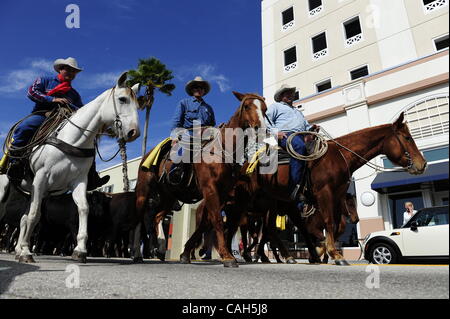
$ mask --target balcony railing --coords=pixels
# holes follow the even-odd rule
[[[425,12],[428,13],[432,12],[441,8],[448,5],[448,0],[436,0],[424,6]]]
[[[294,27],[295,25],[295,20],[293,20],[288,23],[284,25],[283,24],[282,30],[283,32],[288,30]]]
[[[296,69],[298,65],[298,62],[293,62],[295,63],[292,63],[288,65],[287,64],[284,68],[285,73],[290,72]]]
[[[312,17],[320,13],[323,9],[323,5],[321,5],[317,7],[312,10],[309,11],[309,17]]]
[[[315,61],[328,55],[328,48],[326,48],[322,50],[313,54],[313,60]]]
[[[354,36],[346,40],[346,46],[349,47],[354,45],[362,41],[363,41],[363,34],[361,33],[359,34]]]

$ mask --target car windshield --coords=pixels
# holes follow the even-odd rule
[[[444,206],[442,207],[426,208],[418,211],[402,228],[410,228],[412,223],[416,222],[417,226],[420,227],[428,226],[447,225],[449,224],[448,206]]]

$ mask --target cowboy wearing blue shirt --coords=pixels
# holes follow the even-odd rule
[[[172,132],[177,129],[188,129],[191,136],[192,134],[192,129],[194,125],[209,126],[215,126],[216,122],[213,109],[209,104],[204,101],[203,97],[208,94],[211,88],[210,84],[199,76],[197,76],[194,80],[190,81],[186,84],[185,91],[190,97],[181,100],[177,106],[175,112],[173,119]],[[173,184],[180,184],[182,177],[182,163],[173,164],[170,174],[170,179]],[[179,141],[176,139],[172,139],[172,147]],[[178,152],[178,156],[182,156],[182,149],[180,148]]]
[[[78,92],[72,87],[71,83],[82,69],[78,67],[76,59],[70,57],[66,59],[58,59],[54,61],[54,70],[58,73],[56,76],[38,77],[30,87],[27,92],[28,98],[35,102],[32,112],[33,114],[29,116],[18,125],[14,132],[12,146],[17,147],[24,147],[28,144],[35,133],[46,119],[45,112],[53,111],[59,105],[66,105],[75,111],[83,106],[81,98]],[[24,176],[24,172],[25,162],[20,159],[22,151],[10,151],[12,159],[7,174],[11,181],[20,182]],[[104,184],[109,180],[109,175],[101,178],[96,173],[94,162],[89,173],[90,182],[87,189],[93,189]]]
[[[292,133],[304,131],[316,131],[321,128],[317,125],[310,125],[301,111],[293,107],[293,104],[296,88],[283,85],[274,95],[275,103],[269,106],[266,113],[268,119],[266,124],[272,134],[276,134],[279,141],[279,145],[286,150],[287,139]],[[291,157],[290,162],[290,176],[289,185],[291,193],[291,199],[298,201],[299,206],[303,204],[298,198],[298,193],[302,178],[302,174],[305,162]],[[303,135],[296,135],[291,142],[293,149],[300,154],[305,155],[306,151],[305,141]]]

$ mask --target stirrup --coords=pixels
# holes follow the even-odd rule
[[[301,216],[302,218],[306,218],[314,214],[316,210],[316,208],[311,204],[307,204],[307,203],[303,205],[303,208],[301,212]]]

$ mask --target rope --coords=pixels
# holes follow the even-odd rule
[[[312,161],[317,159],[323,156],[327,152],[328,148],[328,144],[324,137],[316,132],[306,131],[296,132],[292,134],[287,138],[286,147],[287,152],[293,157],[300,160],[308,161]],[[308,135],[307,134],[316,135],[316,142],[313,151],[311,151],[310,155],[303,155],[295,151],[291,143],[293,138],[298,135]]]
[[[122,165],[123,181],[124,185],[123,190],[124,192],[128,192],[130,187],[129,186],[128,171],[127,162],[126,143],[123,139],[120,139],[118,142],[120,150],[120,152],[122,160]]]
[[[329,139],[329,140],[333,142],[340,147],[348,151],[356,156],[360,159],[365,162],[365,166],[366,165],[376,170],[376,171],[395,172],[407,171],[407,169],[403,168],[401,168],[387,169],[383,167],[376,164],[372,163],[358,154],[341,144],[334,139],[332,137],[326,130],[321,127],[321,129],[324,133]],[[364,178],[370,177],[372,174]]]
[[[56,111],[51,112],[49,116],[45,121],[39,130],[37,130],[32,138],[30,143],[25,146],[21,147],[14,146],[9,143],[11,141],[14,134],[18,126],[27,119],[35,115],[44,115],[50,111],[40,111],[32,113],[19,121],[15,123],[8,133],[3,145],[3,152],[8,153],[10,158],[21,159],[29,157],[35,147],[43,144],[46,139],[52,134],[61,123],[65,119],[74,112],[72,109],[58,105]],[[19,153],[19,156],[15,155],[15,154]]]

